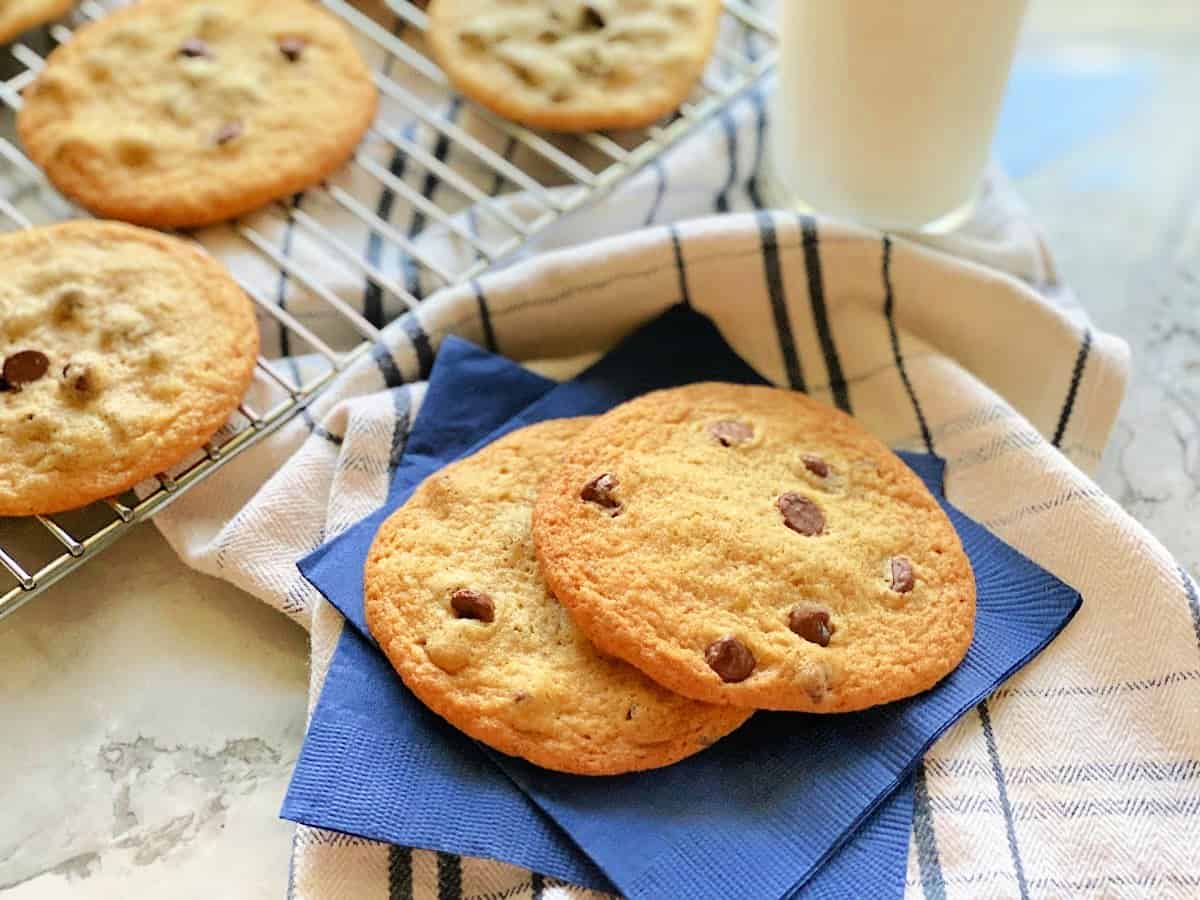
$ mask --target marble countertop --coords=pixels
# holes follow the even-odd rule
[[[120,897],[225,898],[282,896],[287,879],[292,828],[276,816],[305,727],[308,639],[298,627],[222,582],[185,570],[151,526],[145,526],[0,625],[0,706],[5,724],[0,759],[6,791],[0,827],[0,895],[5,900]],[[1113,0],[1092,4],[1087,23],[1077,21],[1070,0],[1035,1],[1029,53],[1074,55],[1084,65],[1103,65],[1117,50],[1148,65],[1153,81],[1144,103],[1093,139],[1019,179],[1019,187],[1046,227],[1063,272],[1100,327],[1126,337],[1134,351],[1135,369],[1122,414],[1099,475],[1101,485],[1167,545],[1193,574],[1200,576],[1200,169],[1200,125],[1193,114],[1200,89],[1200,32],[1189,0],[1155,0],[1135,5]]]
[[[0,824],[0,895],[6,899],[132,897],[225,898],[282,896],[288,869],[292,827],[276,816],[304,732],[307,676],[307,635],[284,617],[228,585],[185,569],[152,526],[145,526],[0,625],[0,707],[5,727],[0,753],[5,802]]]

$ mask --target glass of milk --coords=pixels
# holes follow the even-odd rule
[[[989,157],[989,150],[1027,0],[779,0],[780,62],[773,117],[772,172],[788,206],[803,206],[884,229],[935,232],[950,230],[969,215]]]

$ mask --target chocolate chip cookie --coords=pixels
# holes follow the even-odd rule
[[[45,514],[76,507],[120,492],[180,461],[204,444],[235,410],[252,377],[258,348],[258,330],[249,300],[219,263],[181,240],[119,223],[73,222],[0,236],[0,517]]]
[[[429,43],[439,63],[460,91],[504,117],[538,128],[569,132],[640,127],[654,122],[679,106],[701,75],[714,46],[720,15],[720,0],[560,0],[551,4],[540,0],[435,0],[430,6]]]
[[[709,383],[652,393],[616,408],[599,419],[570,445],[561,464],[546,480],[534,511],[534,538],[544,577],[581,629],[603,651],[621,657],[673,691],[701,700],[750,707],[818,712],[846,712],[910,696],[932,686],[958,665],[972,640],[976,594],[970,564],[946,515],[915,474],[850,417],[798,393],[770,388]]]
[[[554,468],[570,440],[586,426],[584,419],[545,422],[513,433],[431,477],[380,527],[365,568],[365,603],[369,628],[409,689],[429,707],[463,732],[505,753],[521,756],[542,767],[580,774],[603,775],[662,766],[698,752],[743,723],[749,711],[694,702],[667,691],[630,666],[599,653],[574,626],[571,617],[547,589],[538,572],[530,531],[531,510],[543,475]]]
[[[29,29],[61,17],[74,6],[74,0],[0,0],[0,44],[6,43]]]
[[[372,78],[341,22],[317,4],[296,0],[143,0],[85,27],[50,55],[45,68],[25,94],[17,125],[25,149],[61,192],[98,215],[156,227],[195,227],[234,217],[319,182],[348,159],[373,117],[377,100]]]

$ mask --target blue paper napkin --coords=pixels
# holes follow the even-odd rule
[[[364,633],[361,601],[363,560],[380,522],[427,473],[467,451],[476,438],[555,386],[508,361],[451,337],[442,346],[427,389],[425,403],[405,446],[387,506],[308,558],[302,568],[325,570],[326,579],[346,581],[342,595],[360,598],[348,611],[363,633],[346,630],[333,659],[283,814],[297,821],[401,844],[498,858],[593,888],[614,889],[593,863],[510,781],[485,762],[480,747],[431,714],[409,694]],[[892,794],[836,854],[794,895],[817,900],[861,896],[898,897],[902,894],[912,816],[912,787],[908,782]],[[701,320],[694,347],[722,349],[719,340]],[[741,369],[729,375],[753,376]]]
[[[430,381],[422,413],[415,422],[392,483],[389,504],[311,556],[301,565],[305,570],[322,568],[330,579],[347,578],[345,596],[359,596],[349,611],[361,633],[347,630],[336,651],[284,812],[291,819],[397,843],[498,858],[587,886],[612,890],[612,886],[570,839],[553,826],[513,783],[488,766],[479,767],[482,749],[426,710],[408,693],[366,635],[361,605],[362,563],[379,524],[428,473],[467,451],[481,433],[488,433],[507,416],[547,393],[555,384],[453,337],[442,344]],[[817,900],[867,895],[882,898],[902,895],[912,814],[912,784],[906,784],[893,794],[796,895]],[[446,796],[470,791],[471,803],[446,803]],[[704,326],[696,346],[702,349],[713,337]],[[491,828],[498,820],[507,823],[503,831]],[[752,376],[743,369],[729,374]],[[425,757],[421,747],[436,751]]]
[[[558,775],[488,751],[522,793],[505,793],[478,750],[411,699],[365,639],[347,630],[317,709],[283,812],[288,818],[399,843],[500,858],[579,883],[605,887],[606,880],[632,897],[779,897],[811,879],[805,890],[836,897],[840,888],[863,895],[863,878],[890,879],[880,893],[893,896],[902,886],[911,792],[894,793],[938,734],[1047,644],[1079,607],[1077,594],[947,505],[975,568],[979,591],[976,639],[964,663],[937,688],[920,697],[846,717],[759,713],[747,726],[701,755],[656,772],[600,779]],[[551,389],[499,430],[550,417],[598,412],[645,390],[702,379],[759,381],[703,317],[679,307],[641,331],[575,381]],[[361,628],[361,565],[382,512],[306,559],[301,568],[317,587]],[[444,446],[441,460],[459,456],[474,423],[483,434],[500,419],[512,366],[496,360],[495,393],[439,408],[428,399],[417,424],[422,433],[436,434],[439,420],[455,420],[457,447]],[[435,442],[413,433],[412,463],[401,467],[388,505],[393,508],[439,460]],[[455,354],[486,370],[486,362],[456,342],[446,343],[434,376],[453,385]],[[942,463],[927,456],[905,457],[940,498]],[[543,387],[522,373],[519,383],[533,394]],[[529,799],[554,822],[536,817]]]

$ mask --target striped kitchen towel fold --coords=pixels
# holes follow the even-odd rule
[[[845,406],[889,444],[935,453],[946,460],[948,500],[1084,595],[1084,609],[1048,651],[934,745],[918,775],[907,885],[910,896],[1195,896],[1200,887],[1200,843],[1190,838],[1200,810],[1200,662],[1200,605],[1195,584],[1165,550],[1091,481],[1120,404],[1128,362],[1123,343],[1094,329],[1057,277],[1038,230],[1002,178],[994,175],[976,219],[961,232],[927,246],[834,223],[757,210],[766,193],[760,176],[766,104],[758,92],[731,106],[716,123],[585,214],[566,221],[536,248],[570,247],[430,297],[416,315],[396,320],[373,353],[346,373],[298,419],[191,491],[154,520],[187,563],[233,582],[312,629],[312,701],[318,697],[344,621],[295,570],[295,561],[381,505],[439,341],[451,332],[562,378],[668,307],[684,299],[714,320],[731,345],[769,379]],[[298,898],[580,896],[578,892],[508,865],[397,848],[302,827],[297,832],[292,891]],[[204,239],[231,266],[304,316],[296,286],[277,270],[257,270],[216,230]],[[327,279],[341,299],[382,319],[393,315],[359,279],[339,269]],[[430,253],[457,253],[453,237],[430,229],[424,238]],[[371,252],[370,236],[347,231],[343,243]],[[404,273],[404,260],[380,258],[384,271]],[[289,234],[262,227],[285,253]],[[400,173],[420,190],[436,192],[415,173]],[[693,217],[724,211],[745,213],[690,221]]]

